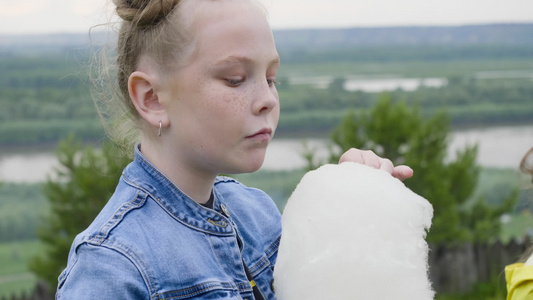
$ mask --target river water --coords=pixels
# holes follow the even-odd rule
[[[344,89],[348,91],[361,91],[370,93],[374,93],[386,91],[393,91],[399,89],[406,91],[413,91],[423,86],[426,87],[433,87],[438,88],[447,85],[447,78],[403,78],[396,75],[391,75],[387,78],[383,78],[384,74],[376,78],[368,78],[368,76],[359,76],[353,75],[345,77]],[[315,88],[327,88],[332,83],[335,78],[332,76],[313,76],[309,77],[290,77],[290,84],[301,84],[310,85]]]
[[[489,167],[516,168],[524,153],[533,146],[533,124],[531,125],[490,127],[457,131],[451,133],[448,152],[448,157],[452,160],[457,150],[462,149],[467,145],[479,144],[478,163],[483,166]],[[41,149],[34,151],[4,151],[0,151],[0,181],[9,182],[43,182],[58,164],[52,149]],[[274,138],[268,149],[262,170],[289,170],[305,166],[305,161],[302,157],[304,139]],[[328,151],[328,144],[326,139],[306,139],[308,146],[317,149],[317,158],[326,158]]]

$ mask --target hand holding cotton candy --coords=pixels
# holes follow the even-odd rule
[[[434,295],[428,276],[428,266],[427,262],[428,248],[425,237],[431,223],[433,208],[429,202],[413,192],[387,172],[356,163],[347,162],[339,165],[326,165],[305,175],[291,196],[284,210],[282,221],[283,231],[274,274],[274,282],[277,298],[281,300],[368,299],[399,299],[420,300],[433,299]]]

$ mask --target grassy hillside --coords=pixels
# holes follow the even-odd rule
[[[0,243],[0,264],[3,268],[0,268],[0,297],[15,295],[19,295],[22,293],[28,293],[33,290],[34,287],[37,280],[33,274],[29,272],[27,265],[29,259],[41,251],[42,248],[41,243],[35,240],[16,242],[4,243]]]
[[[329,131],[349,108],[367,109],[376,97],[373,93],[314,88],[311,84],[295,85],[296,81],[303,82],[312,77],[325,78],[327,83],[353,79],[413,78],[440,78],[453,84],[453,88],[431,89],[409,93],[398,92],[398,97],[421,102],[423,110],[431,114],[438,102],[438,109],[445,108],[450,112],[452,121],[465,125],[465,121],[488,123],[523,122],[533,118],[531,82],[533,71],[533,24],[490,24],[470,26],[364,28],[291,30],[274,31],[282,61],[279,73],[282,116],[279,133],[299,133],[313,131]],[[65,34],[0,37],[0,102],[5,104],[0,112],[0,145],[33,145],[43,143],[54,143],[72,132],[83,140],[101,140],[105,135],[93,104],[87,70],[91,56],[109,37],[95,31],[91,36],[87,34]],[[508,82],[512,87],[502,87],[500,81]],[[455,105],[467,97],[468,104]],[[490,95],[499,95],[499,102]],[[495,81],[500,85],[493,88]]]

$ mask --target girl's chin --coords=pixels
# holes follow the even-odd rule
[[[251,173],[255,172],[259,170],[263,164],[264,160],[264,156],[260,158],[262,159],[257,159],[247,162],[249,163],[243,164],[241,163],[240,165],[236,166],[230,170],[229,170],[223,173],[228,174],[234,174]]]

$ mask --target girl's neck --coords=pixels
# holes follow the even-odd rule
[[[174,156],[172,151],[168,151],[158,143],[147,138],[141,137],[141,152],[153,165],[176,185],[181,191],[185,193],[195,201],[200,204],[206,203],[210,198],[215,179],[217,174],[208,174],[195,170],[180,162],[178,155]]]

